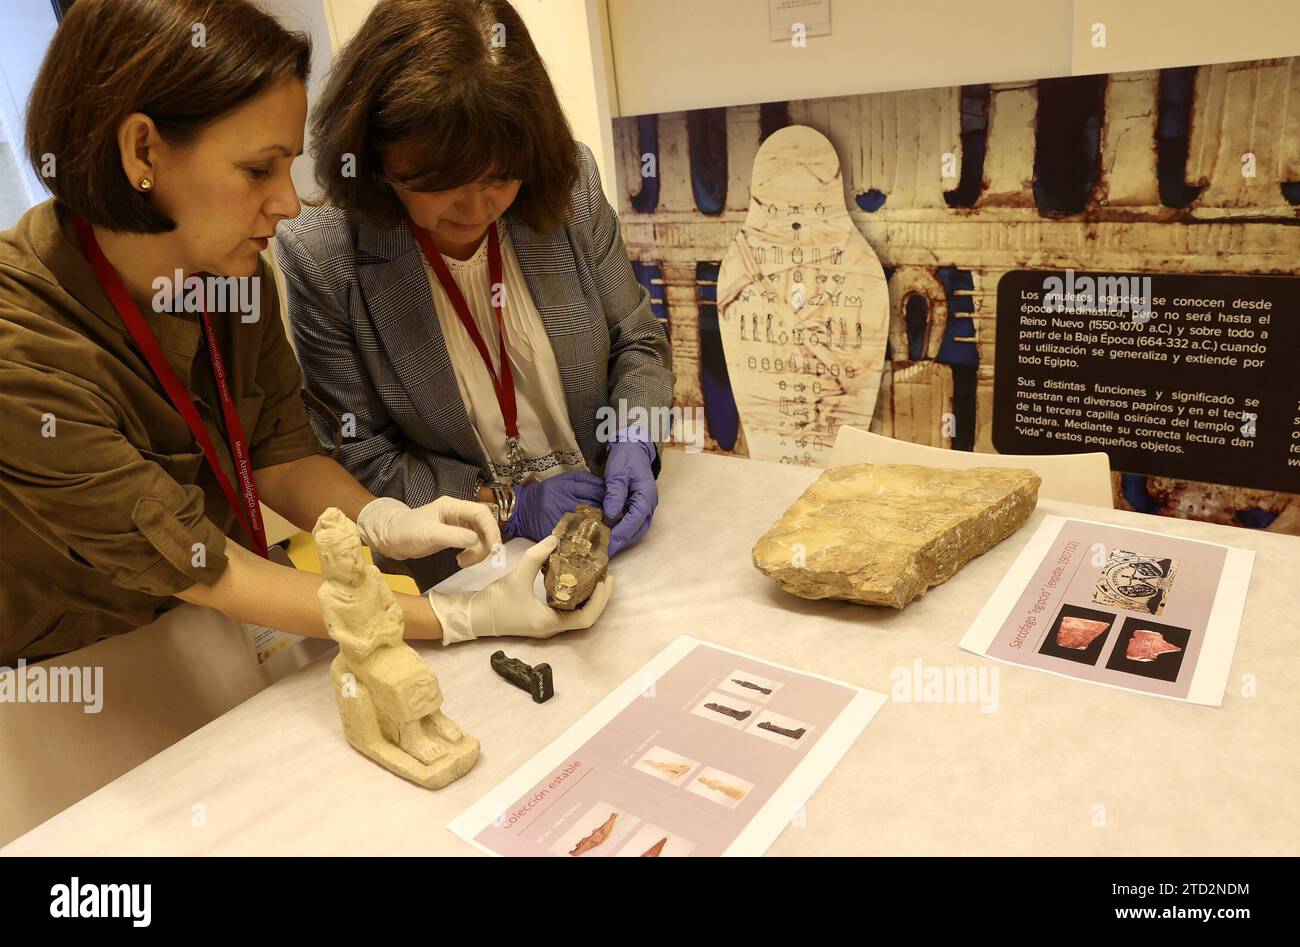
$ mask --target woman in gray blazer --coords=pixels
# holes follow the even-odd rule
[[[277,257],[286,280],[288,313],[318,436],[335,447],[335,457],[373,492],[415,505],[448,495],[490,503],[505,533],[541,540],[577,502],[599,505],[613,526],[611,554],[644,536],[657,502],[655,483],[673,385],[668,340],[635,278],[590,150],[573,139],[546,72],[519,16],[505,0],[381,0],[338,58],[312,120],[316,176],[329,203],[306,210],[277,230]],[[454,556],[398,563],[424,588],[456,570]]]

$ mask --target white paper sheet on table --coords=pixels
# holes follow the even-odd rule
[[[1254,551],[1091,521],[1049,515],[1045,518],[961,641],[961,648],[999,660],[1107,686],[1213,706],[1221,706],[1252,571]],[[1141,632],[1158,635],[1161,645],[1177,648],[1143,660],[1129,659],[1128,644]],[[1062,621],[1071,617],[1097,636],[1083,648],[1062,644]],[[1119,581],[1136,597],[1118,605],[1113,590]]]
[[[495,561],[492,556],[472,566],[458,571],[433,587],[434,591],[445,594],[455,594],[480,590],[502,576],[506,575],[517,566],[524,553],[536,543],[526,538],[516,537],[503,544],[504,559],[498,557]],[[534,587],[541,598],[545,598],[543,578],[539,575]]]
[[[762,855],[787,827],[886,700],[883,695],[682,635],[537,755],[449,825],[450,830],[488,854],[580,856]],[[708,702],[747,715],[741,720],[704,707]],[[608,828],[600,844],[589,844],[602,827]]]

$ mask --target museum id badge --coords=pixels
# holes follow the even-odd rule
[[[301,636],[285,632],[263,625],[242,621],[243,630],[251,652],[258,667],[263,666],[271,657],[303,639]],[[280,546],[272,546],[268,551],[268,557],[271,561],[293,568],[293,564],[284,548]]]

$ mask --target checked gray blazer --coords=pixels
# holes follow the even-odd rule
[[[376,496],[393,496],[414,507],[446,495],[470,499],[488,470],[462,399],[434,309],[420,251],[406,224],[382,229],[354,221],[342,209],[320,205],[278,225],[276,255],[286,283],[288,319],[308,391],[314,430],[328,448],[334,446],[337,423],[346,433],[334,457]],[[614,212],[604,197],[594,156],[579,142],[580,171],[563,226],[548,234],[537,233],[507,211],[504,218],[523,274],[555,352],[571,427],[590,470],[601,474],[608,446],[596,441],[597,410],[603,406],[652,409],[670,408],[674,381],[666,332],[653,314],[648,293],[635,279]],[[454,549],[424,559],[395,563],[378,559],[382,570],[408,572],[423,590],[456,570]]]

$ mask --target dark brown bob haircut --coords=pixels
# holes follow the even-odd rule
[[[245,0],[77,0],[61,23],[46,54],[29,101],[26,124],[27,157],[56,199],[71,211],[106,229],[119,232],[164,233],[176,228],[124,174],[117,137],[120,124],[131,113],[149,115],[166,141],[181,146],[191,143],[204,127],[250,100],[282,77],[307,81],[311,49],[309,37],[285,30],[277,20]],[[47,156],[54,156],[54,174],[47,173]]]
[[[523,183],[510,212],[536,232],[547,233],[562,224],[579,168],[575,142],[541,58],[516,10],[504,0],[380,0],[355,36],[339,54],[311,120],[316,177],[326,199],[358,219],[379,226],[395,226],[405,219],[405,210],[387,181],[419,191],[451,190],[480,180],[519,180]],[[401,147],[403,167],[385,168],[383,155],[389,147]]]

